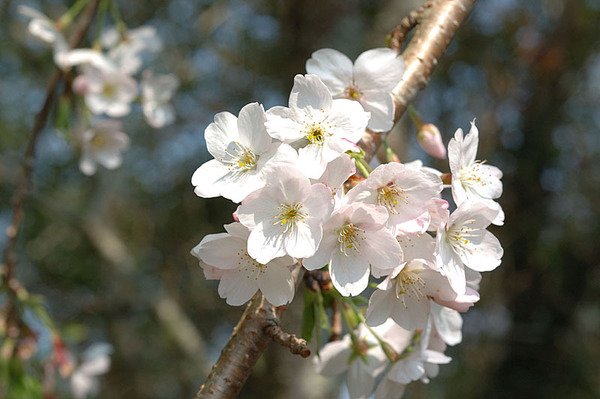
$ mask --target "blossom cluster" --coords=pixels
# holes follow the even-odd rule
[[[129,137],[123,130],[122,123],[114,118],[121,118],[131,113],[133,103],[139,100],[146,121],[151,127],[160,128],[174,122],[175,113],[170,101],[179,84],[178,79],[172,74],[156,74],[150,69],[141,70],[144,62],[163,48],[154,26],[144,26],[134,29],[127,29],[121,20],[115,21],[116,27],[102,27],[93,48],[70,48],[62,32],[72,20],[77,10],[75,6],[56,22],[31,7],[21,5],[18,12],[28,19],[28,30],[31,35],[52,46],[54,63],[63,71],[72,73],[70,83],[70,91],[83,101],[74,102],[79,108],[79,126],[76,130],[74,140],[81,151],[80,170],[87,175],[95,174],[98,164],[108,169],[114,169],[120,166],[122,159],[122,152],[129,147]],[[63,119],[59,124],[70,125],[70,114],[57,116]],[[62,109],[72,108],[70,104]],[[137,75],[141,75],[138,82]]]
[[[504,216],[496,199],[502,194],[501,170],[476,160],[479,133],[474,121],[467,135],[459,128],[448,146],[449,174],[424,166],[421,161],[383,163],[371,170],[357,144],[367,128],[380,133],[391,129],[395,120],[392,90],[402,78],[403,61],[396,51],[380,48],[362,53],[354,64],[344,55],[332,49],[317,50],[307,62],[307,75],[296,75],[287,106],[276,106],[265,111],[258,102],[244,106],[237,117],[227,112],[218,113],[205,132],[207,148],[214,158],[200,166],[191,177],[198,197],[222,196],[240,204],[224,233],[206,235],[191,253],[198,258],[207,278],[219,280],[218,293],[230,305],[243,305],[259,290],[274,307],[291,303],[295,293],[294,269],[328,270],[337,297],[353,310],[355,305],[351,298],[370,291],[367,311],[354,310],[358,323],[348,322],[348,335],[325,346],[315,361],[319,373],[331,375],[348,371],[348,385],[351,398],[365,397],[375,391],[378,398],[401,397],[405,385],[414,380],[426,381],[437,373],[438,365],[450,362],[443,350],[461,341],[462,313],[478,301],[479,273],[492,270],[500,264],[503,251],[498,239],[487,229],[491,224],[502,225]],[[442,197],[443,189],[450,189],[454,205]],[[375,290],[367,289],[372,278],[380,281]],[[356,175],[357,165],[364,176]]]

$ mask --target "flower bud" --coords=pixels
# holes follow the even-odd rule
[[[89,89],[89,83],[87,78],[83,75],[79,75],[73,80],[72,87],[73,91],[78,95],[85,95],[88,93]]]
[[[446,159],[446,148],[443,143],[440,132],[436,126],[430,123],[426,123],[421,125],[418,130],[417,135],[417,139],[420,145],[425,152],[430,155],[436,158],[442,159]]]

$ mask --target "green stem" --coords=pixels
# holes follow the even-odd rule
[[[57,22],[57,25],[61,30],[69,26],[74,19],[78,16],[83,9],[89,2],[89,0],[77,0],[59,19]]]
[[[105,25],[106,16],[110,0],[101,0],[99,5],[97,17],[97,22],[95,36],[95,48],[99,43],[100,37],[103,29]]]
[[[424,123],[424,122],[412,104],[409,104],[407,109],[410,117],[414,125],[415,125],[418,131]]]
[[[116,27],[119,33],[122,37],[124,36],[127,29],[127,27],[125,23],[124,22],[119,9],[118,2],[117,0],[111,0],[110,9],[112,18],[116,25]]]

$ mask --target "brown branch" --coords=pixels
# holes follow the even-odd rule
[[[395,122],[404,112],[409,102],[413,100],[419,90],[425,86],[435,67],[460,25],[472,8],[475,0],[431,0],[429,8],[424,8],[419,25],[404,54],[406,68],[403,78],[393,91],[395,103]],[[237,397],[260,355],[271,338],[264,331],[270,322],[268,316],[270,306],[259,293],[253,299],[246,309],[221,355],[204,384],[196,395],[196,399],[211,398],[233,398]],[[368,158],[373,156],[381,143],[382,135],[366,130],[361,144]]]
[[[402,19],[399,25],[398,25],[390,32],[389,37],[389,47],[398,51],[400,51],[403,43],[407,36],[409,32],[417,26],[423,15],[426,9],[431,7],[431,0],[429,0],[416,10],[412,10],[409,14]]]
[[[425,87],[432,73],[440,58],[444,53],[456,32],[473,7],[475,0],[429,0],[430,6],[423,9],[419,24],[413,37],[403,54],[406,68],[402,79],[393,91],[395,107],[395,119],[396,123],[404,113],[408,105],[416,96],[419,90]],[[368,158],[377,152],[384,135],[367,130],[360,145],[365,151]]]
[[[6,230],[8,241],[3,254],[2,281],[8,292],[6,304],[7,326],[8,333],[14,338],[19,337],[19,320],[15,305],[18,295],[24,290],[15,277],[15,272],[17,260],[17,247],[19,234],[22,227],[24,216],[24,204],[30,191],[37,144],[39,137],[47,123],[55,97],[56,89],[64,77],[64,72],[57,68],[50,79],[47,86],[45,99],[40,110],[36,115],[24,155],[22,176],[13,198],[12,217],[11,223]],[[97,9],[99,0],[93,0],[84,12],[69,41],[70,47],[75,48],[81,43],[92,21]]]
[[[305,358],[310,356],[311,352],[307,345],[307,341],[292,334],[285,332],[279,325],[277,319],[270,319],[271,324],[266,326],[263,330],[266,335],[267,335],[277,343],[289,349],[291,353],[299,355]]]

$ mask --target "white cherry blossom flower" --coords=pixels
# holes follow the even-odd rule
[[[423,232],[427,229],[430,219],[428,213],[428,202],[434,198],[438,198],[442,189],[442,182],[438,177],[421,169],[410,167],[394,162],[378,166],[367,178],[348,192],[348,202],[356,201],[384,206],[389,212],[388,226],[397,234],[401,232],[408,233]]]
[[[476,160],[479,138],[479,133],[474,121],[472,121],[469,133],[463,137],[463,133],[462,129],[458,129],[455,134],[454,138],[450,140],[448,147],[448,155],[451,173],[452,173],[452,192],[453,198],[457,206],[468,200],[473,201],[480,201],[480,200],[492,202],[502,194],[503,187],[501,182],[502,172],[497,167],[485,164],[485,162]],[[501,209],[494,224],[502,224],[504,217]],[[499,208],[499,205],[490,205],[495,206]]]
[[[95,173],[97,168],[97,163],[108,169],[116,169],[121,165],[122,159],[121,153],[129,147],[129,138],[122,130],[122,125],[119,121],[113,120],[103,120],[93,124],[92,126],[81,133],[81,156],[79,164],[80,169],[84,174],[91,175]]]
[[[397,51],[387,48],[376,48],[364,52],[358,57],[353,65],[351,60],[339,51],[331,49],[322,49],[314,52],[306,64],[307,73],[319,76],[331,92],[334,98],[345,98],[357,101],[372,115],[368,125],[370,129],[377,132],[388,131],[393,127],[394,105],[391,92],[400,81],[405,68],[403,59]]]
[[[388,216],[386,209],[381,206],[357,203],[342,206],[334,212],[324,227],[324,235],[323,240],[314,256],[303,260],[303,266],[309,270],[319,269],[328,263],[332,281],[336,289],[344,296],[354,296],[359,294],[368,286],[370,272],[379,277],[390,272],[399,264],[402,254],[399,243],[385,226]]]
[[[162,43],[154,27],[146,25],[138,28],[125,30],[124,32],[120,32],[114,27],[104,30],[100,39],[104,48],[108,49],[108,57],[118,65],[121,71],[127,74],[132,75],[139,71],[143,63],[145,55],[159,52],[162,48]]]
[[[326,169],[319,179],[314,180],[310,179],[313,183],[321,183],[328,187],[331,191],[333,196],[338,198],[338,203],[344,193],[343,184],[353,175],[356,173],[356,168],[355,163],[350,156],[346,154],[342,154],[341,156],[328,164]]]
[[[109,66],[105,67],[96,67],[89,62],[81,66],[82,74],[77,77],[75,81],[79,93],[84,95],[85,102],[91,112],[97,115],[103,113],[112,117],[121,117],[130,113],[131,109],[131,102],[137,97],[138,89],[136,81],[128,75],[121,72]]]
[[[290,144],[299,149],[299,167],[306,176],[312,179],[318,179],[324,172],[328,163],[339,157],[344,152],[357,149],[356,143],[360,140],[369,120],[369,113],[364,111],[359,103],[344,99],[333,100],[331,94],[321,80],[316,75],[296,75],[289,99],[289,108],[279,106],[268,109],[266,126],[269,133],[272,137]]]
[[[260,263],[266,263],[272,259],[285,255],[297,258],[305,258],[313,255],[319,246],[323,233],[323,222],[331,213],[333,206],[333,201],[330,190],[322,184],[318,183],[313,185],[299,170],[292,166],[280,165],[270,169],[269,179],[264,187],[248,196],[242,203],[237,212],[240,222],[251,230],[248,242],[248,253]]]
[[[431,311],[433,326],[440,337],[447,345],[456,345],[462,341],[462,328],[463,322],[462,317],[458,311],[439,305],[436,302],[432,303]]]
[[[264,129],[265,113],[262,105],[254,102],[243,107],[239,114],[239,118],[228,112],[222,112],[216,115],[213,122],[205,129],[205,139],[209,153],[215,157],[198,168],[193,175],[191,181],[195,188],[195,192],[198,196],[208,198],[220,195],[237,203],[241,201],[251,193],[265,186],[269,172],[270,167],[283,163],[294,163],[297,156],[296,151],[288,145],[274,142]]]
[[[247,228],[237,222],[225,225],[226,233],[213,234],[205,236],[199,244],[191,250],[191,254],[219,271],[211,276],[220,280],[218,291],[220,296],[230,305],[237,306],[244,304],[259,290],[272,305],[279,306],[287,304],[294,298],[294,282],[290,269],[296,261],[287,256],[278,258],[264,264],[258,262],[249,255],[247,249],[247,241],[250,233]]]
[[[466,294],[458,295],[452,288],[447,279],[438,272],[430,269],[421,261],[413,260],[398,268],[381,283],[373,293],[370,299],[366,317],[369,325],[377,325],[381,324],[391,317],[398,325],[406,329],[411,330],[424,327],[429,317],[433,301],[449,306],[461,311],[465,311],[479,299],[479,295],[473,290],[468,290]]]
[[[437,261],[439,269],[448,279],[453,289],[459,294],[465,294],[467,287],[465,272],[465,267],[478,272],[491,271],[500,265],[503,252],[501,245],[497,238],[486,229],[497,216],[498,210],[490,207],[484,202],[477,202],[465,201],[451,214],[447,224],[438,230],[437,237]]]
[[[179,84],[177,77],[173,74],[155,75],[149,70],[145,70],[142,76],[141,88],[142,90],[142,107],[145,118],[149,125],[155,128],[160,128],[172,123],[175,118],[175,112],[173,107],[170,102],[173,95]]]
[[[99,388],[99,376],[108,372],[111,364],[110,354],[112,353],[112,346],[106,343],[95,343],[88,348],[82,355],[82,361],[76,368],[71,375],[70,380],[70,387],[74,397],[77,399],[83,399],[96,394]]]

